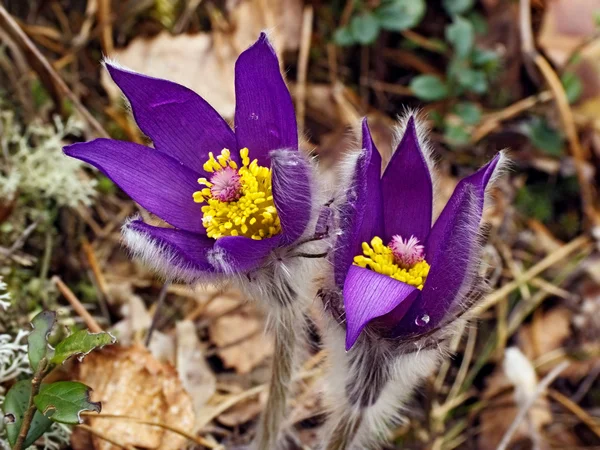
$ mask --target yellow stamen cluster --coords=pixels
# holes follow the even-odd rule
[[[359,255],[354,258],[354,264],[364,268],[368,268],[378,273],[389,276],[393,278],[422,290],[427,276],[429,272],[430,266],[425,260],[420,261],[416,263],[411,267],[407,269],[399,267],[394,261],[394,256],[391,249],[383,243],[382,239],[378,237],[374,237],[371,241],[370,245],[366,242],[362,242],[363,255]]]
[[[240,196],[237,200],[226,202],[213,198],[211,191],[212,183],[205,178],[199,178],[198,183],[206,187],[194,193],[193,198],[196,203],[207,203],[201,208],[203,215],[203,224],[207,231],[207,236],[215,239],[225,236],[245,236],[257,240],[267,238],[277,234],[281,231],[280,221],[273,201],[271,175],[271,170],[266,167],[259,166],[256,159],[250,162],[248,148],[240,150],[242,165],[239,169],[237,163],[230,159],[230,151],[224,148],[215,159],[213,152],[209,153],[209,159],[204,165],[204,170],[210,173],[215,173],[226,168],[237,170],[240,178],[241,186]]]

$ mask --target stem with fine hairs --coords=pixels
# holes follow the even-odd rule
[[[256,441],[256,450],[274,450],[278,442],[282,424],[285,416],[287,403],[295,360],[295,351],[299,338],[298,325],[293,310],[289,307],[282,309],[273,325],[274,341],[274,356],[267,402],[260,420]]]

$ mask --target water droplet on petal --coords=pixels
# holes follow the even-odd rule
[[[423,316],[417,317],[415,320],[415,324],[418,326],[422,326],[420,327],[427,325],[430,321],[430,316],[426,314],[421,315]]]
[[[259,117],[258,116],[256,113],[251,113],[249,117],[250,119],[254,120],[258,120]]]

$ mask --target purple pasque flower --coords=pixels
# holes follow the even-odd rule
[[[340,212],[340,232],[334,256],[334,273],[336,285],[343,290],[346,325],[346,349],[352,348],[365,326],[372,322],[374,331],[388,338],[402,338],[425,333],[441,325],[472,287],[478,263],[479,232],[486,191],[491,179],[502,165],[503,154],[498,154],[488,164],[472,175],[461,180],[444,209],[432,226],[434,190],[431,158],[415,119],[411,114],[407,119],[404,133],[385,170],[381,176],[382,159],[372,140],[366,119],[362,123],[363,151],[358,158],[346,201]]]
[[[281,73],[275,53],[264,32],[256,42],[239,56],[235,66],[235,130],[204,100],[190,89],[169,81],[145,76],[106,62],[106,68],[129,102],[138,127],[153,141],[154,148],[129,142],[105,139],[71,145],[63,149],[66,154],[97,167],[139,204],[172,227],[151,226],[138,218],[124,225],[125,241],[135,254],[169,277],[193,281],[197,279],[224,274],[246,273],[258,268],[273,250],[293,244],[305,233],[314,212],[310,163],[298,152],[298,134],[293,103]]]

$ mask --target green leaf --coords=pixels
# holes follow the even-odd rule
[[[483,35],[487,34],[489,29],[488,24],[484,16],[479,13],[475,11],[471,11],[466,17],[471,23],[476,34]]]
[[[425,0],[389,0],[384,2],[374,11],[381,27],[387,30],[394,31],[401,31],[412,28],[418,25],[424,17],[426,10],[426,4]]]
[[[356,42],[349,28],[347,27],[341,27],[336,30],[333,36],[335,43],[341,46],[350,46],[355,44]]]
[[[569,102],[572,104],[578,101],[583,91],[583,85],[579,76],[572,72],[566,72],[562,75],[561,80],[564,88]]]
[[[564,138],[558,132],[548,125],[546,121],[540,117],[534,117],[528,123],[523,126],[523,132],[530,140],[535,147],[553,156],[560,156],[563,154],[564,142]]]
[[[443,5],[449,15],[463,14],[472,9],[474,5],[474,0],[443,0]]]
[[[15,444],[21,427],[24,415],[28,407],[29,398],[31,394],[31,380],[23,380],[16,383],[7,393],[3,404],[4,416],[8,440],[11,445]],[[52,421],[45,417],[37,410],[34,414],[30,427],[25,440],[23,448],[27,448],[41,436],[52,425]]]
[[[453,112],[460,117],[465,124],[470,125],[475,125],[479,123],[481,119],[482,113],[481,108],[477,104],[470,102],[462,102],[455,105],[453,109]]]
[[[365,13],[360,15],[353,17],[349,25],[350,31],[355,41],[363,45],[368,45],[374,43],[379,34],[380,28],[379,22],[373,13]]]
[[[479,94],[483,94],[487,91],[488,87],[487,79],[484,72],[476,70],[469,69],[465,69],[461,71],[456,71],[457,80],[460,86],[465,89],[471,92]]]
[[[433,75],[420,75],[411,79],[410,87],[415,96],[420,99],[426,101],[432,101],[441,100],[447,98],[449,94],[448,88],[444,81]]]
[[[444,134],[444,138],[446,142],[451,146],[455,147],[459,147],[466,146],[470,141],[470,135],[468,131],[463,127],[459,125],[447,125]]]
[[[61,364],[71,356],[78,355],[80,360],[90,352],[96,348],[115,343],[117,339],[110,334],[105,332],[95,333],[91,333],[86,330],[81,330],[69,336],[57,345],[55,349],[55,353],[50,362],[54,364]]]
[[[72,381],[60,381],[42,386],[40,393],[34,397],[34,402],[37,408],[47,417],[53,421],[73,425],[81,423],[80,413],[86,411],[94,411],[99,413],[101,410],[101,406],[100,402],[90,402],[90,395],[91,389],[87,386],[81,383]]]
[[[500,60],[499,56],[495,51],[482,49],[476,47],[473,51],[471,56],[471,60],[472,64],[476,67],[484,70],[488,73],[492,73],[498,70],[500,64]]]
[[[460,58],[467,58],[471,53],[473,49],[475,35],[473,26],[469,21],[462,17],[456,16],[453,23],[447,26],[445,32],[446,40],[453,45],[456,55]]]
[[[48,344],[48,337],[56,321],[56,314],[51,311],[43,311],[35,316],[32,321],[33,330],[28,337],[28,351],[29,361],[33,371],[37,370],[39,362],[48,355],[50,348]]]

